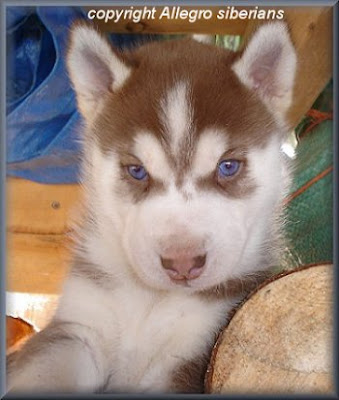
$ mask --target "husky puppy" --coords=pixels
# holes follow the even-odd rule
[[[281,145],[288,130],[284,117],[291,103],[296,64],[296,54],[284,23],[270,23],[259,28],[241,54],[190,39],[148,43],[131,51],[120,53],[111,47],[108,41],[92,27],[79,22],[73,27],[67,59],[69,73],[76,92],[78,107],[85,120],[83,143],[84,154],[83,173],[85,216],[78,228],[71,272],[65,284],[58,308],[51,323],[27,342],[8,368],[8,388],[13,392],[202,392],[206,365],[215,337],[227,320],[228,313],[243,295],[241,287],[275,262],[282,204],[289,182],[288,168],[281,152]]]

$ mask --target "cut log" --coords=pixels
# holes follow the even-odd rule
[[[273,280],[265,283],[236,310],[228,325],[220,335],[214,348],[206,377],[206,392],[221,394],[229,393],[244,394],[306,393],[329,394],[334,392],[334,386],[332,369],[333,345],[333,267],[329,265],[318,265],[300,269],[279,276]]]
[[[33,326],[28,323],[20,318],[14,318],[6,315],[6,348],[7,354],[15,351],[19,349],[28,338],[35,332]]]

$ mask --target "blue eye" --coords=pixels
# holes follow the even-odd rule
[[[218,175],[222,177],[229,177],[235,175],[238,171],[240,167],[240,163],[239,161],[230,159],[231,160],[224,160],[219,163],[218,168]]]
[[[148,176],[148,174],[146,170],[143,166],[139,165],[131,165],[127,167],[128,174],[129,173],[134,179],[139,180],[143,180],[147,178]]]

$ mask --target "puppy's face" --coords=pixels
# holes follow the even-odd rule
[[[261,256],[267,245],[276,207],[283,197],[285,188],[283,165],[280,150],[283,133],[281,127],[283,116],[290,103],[295,67],[295,53],[283,25],[275,24],[260,28],[242,55],[190,40],[148,44],[130,53],[122,55],[115,53],[104,39],[93,30],[83,25],[78,25],[73,29],[68,61],[69,71],[77,93],[78,105],[87,123],[86,151],[87,155],[87,177],[93,190],[95,209],[118,233],[131,267],[143,282],[155,288],[196,291],[207,289],[260,268]]]

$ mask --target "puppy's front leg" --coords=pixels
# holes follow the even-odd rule
[[[7,360],[7,387],[10,393],[24,392],[28,393],[47,392],[62,393],[69,392],[94,392],[99,390],[103,385],[105,377],[104,368],[104,358],[100,348],[100,341],[96,332],[87,326],[76,323],[57,321],[53,321],[43,330],[31,338],[19,352]]]

